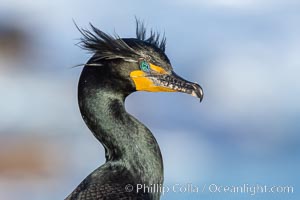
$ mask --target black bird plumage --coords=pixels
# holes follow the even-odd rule
[[[149,129],[135,118],[126,112],[124,104],[126,96],[138,90],[153,91],[177,91],[191,94],[202,99],[203,95],[201,87],[197,84],[189,82],[181,78],[174,73],[170,62],[165,53],[166,39],[153,31],[147,39],[145,26],[137,20],[136,38],[123,38],[111,36],[91,25],[92,31],[84,29],[79,29],[83,36],[81,40],[81,47],[95,54],[85,65],[80,77],[78,87],[78,99],[80,111],[85,122],[96,138],[101,142],[105,149],[106,163],[98,168],[87,177],[83,181],[66,199],[71,200],[115,200],[119,199],[126,200],[157,200],[161,197],[159,191],[138,190],[136,185],[141,184],[147,186],[163,184],[163,165],[161,153],[156,140]],[[141,62],[147,62],[146,66],[150,66],[149,71],[141,71]],[[126,190],[126,186],[133,190],[131,191]]]
[[[133,61],[132,58],[136,57],[140,58],[146,55],[143,55],[144,45],[136,45],[136,49],[134,49],[128,44],[129,40],[121,38],[117,35],[114,37],[105,33],[94,26],[90,24],[92,31],[85,29],[80,29],[77,27],[83,36],[81,39],[80,46],[84,49],[96,54],[97,59],[101,60],[104,59],[108,60],[111,59],[119,59],[117,58],[126,59],[129,61]],[[148,44],[160,51],[165,52],[166,44],[166,38],[163,34],[162,38],[161,35],[151,30],[150,36],[147,39],[146,35],[147,31],[143,23],[142,23],[137,20],[136,23],[136,41],[143,41]],[[134,38],[130,38],[131,42],[134,42]]]

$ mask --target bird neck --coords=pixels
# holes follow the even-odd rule
[[[83,71],[79,82],[78,93],[79,105],[82,116],[85,122],[96,138],[101,142],[105,149],[106,159],[108,163],[116,164],[119,163],[132,173],[136,178],[137,176],[136,183],[154,184],[161,184],[163,180],[163,164],[160,150],[156,140],[148,128],[132,116],[126,112],[124,103],[127,95],[121,90],[114,89],[108,85],[103,76],[102,79],[97,78],[97,80],[85,75]]]

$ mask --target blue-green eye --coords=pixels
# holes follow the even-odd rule
[[[142,61],[140,64],[140,68],[142,71],[149,72],[150,71],[150,67],[148,63],[146,61]]]

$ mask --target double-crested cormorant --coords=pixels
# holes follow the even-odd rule
[[[81,46],[94,54],[84,67],[80,77],[78,88],[78,98],[81,114],[85,122],[96,138],[101,142],[105,149],[106,163],[98,168],[87,177],[80,184],[66,199],[71,200],[90,200],[94,199],[105,200],[160,200],[160,190],[152,191],[147,190],[146,186],[162,186],[163,180],[163,165],[161,153],[156,140],[148,128],[131,115],[126,112],[124,105],[125,98],[130,94],[136,91],[163,92],[183,92],[198,97],[201,101],[203,97],[203,91],[199,85],[185,80],[174,73],[168,57],[164,54],[166,39],[151,31],[150,37],[146,38],[146,30],[143,24],[137,21],[136,38],[126,38],[112,37],[91,25],[92,31],[79,29],[83,36],[81,40]],[[139,189],[140,185],[145,188]]]

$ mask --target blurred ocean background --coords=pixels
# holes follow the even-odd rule
[[[196,98],[181,93],[151,93],[141,92],[133,94],[126,101],[127,110],[147,125],[157,138],[163,154],[165,170],[165,185],[171,187],[175,184],[185,185],[190,183],[199,187],[200,192],[170,192],[162,196],[162,200],[193,199],[299,199],[300,177],[300,17],[300,1],[292,0],[210,0],[205,1],[191,0],[140,1],[136,0],[121,1],[113,0],[109,1],[95,0],[84,1],[34,0],[0,0],[0,200],[43,200],[64,199],[87,175],[104,162],[104,152],[102,146],[92,135],[82,120],[77,103],[77,84],[82,67],[71,68],[76,65],[84,63],[92,56],[75,45],[81,36],[72,20],[75,20],[79,27],[88,28],[89,21],[104,31],[111,34],[116,33],[122,37],[135,37],[135,16],[143,20],[149,29],[165,32],[167,37],[167,47],[166,52],[172,63],[176,73],[189,80],[198,82],[204,89],[204,99],[201,104]],[[210,192],[207,187],[211,184],[226,186],[252,185],[283,186],[293,186],[293,192],[263,193],[252,195],[250,193]],[[202,192],[203,185],[207,189]]]

